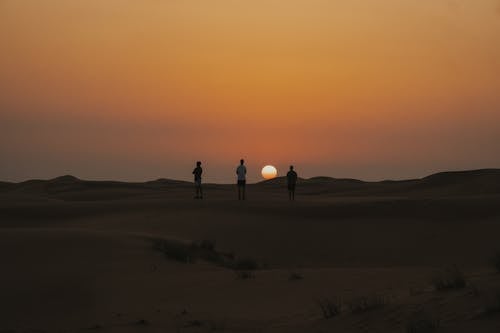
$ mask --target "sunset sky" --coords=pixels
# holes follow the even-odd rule
[[[295,165],[300,177],[323,175],[371,180],[421,177],[435,171],[500,167],[500,0],[171,0],[0,0],[0,180],[15,181],[72,174],[85,179],[149,180],[163,177],[189,180],[197,159],[203,161],[206,182],[233,182],[239,158],[247,159],[250,181],[260,180],[260,168],[266,164],[276,165],[281,174],[290,163]]]

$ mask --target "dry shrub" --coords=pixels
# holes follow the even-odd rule
[[[322,315],[324,319],[329,319],[340,315],[342,310],[342,303],[338,300],[333,300],[328,298],[324,298],[317,301],[317,303],[320,308]]]
[[[467,286],[466,280],[464,274],[459,270],[457,266],[453,266],[446,269],[442,272],[438,274],[433,278],[432,283],[436,291],[440,291],[457,289],[461,289]]]

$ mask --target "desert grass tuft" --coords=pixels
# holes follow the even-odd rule
[[[144,319],[142,319],[138,320],[136,323],[135,321],[135,325],[142,326],[148,326],[150,324],[149,321],[148,321]]]
[[[209,240],[196,241],[189,244],[177,241],[161,239],[155,239],[153,242],[153,249],[161,252],[169,259],[185,263],[193,263],[198,260],[202,260],[210,262],[219,266],[239,271],[243,271],[258,270],[261,266],[257,261],[251,258],[238,258],[232,253],[225,253],[216,251],[215,245],[215,241]]]
[[[290,272],[288,280],[291,281],[298,281],[304,279],[303,275],[301,273],[297,272],[293,271],[295,272]]]
[[[203,240],[193,242],[193,244],[191,244],[195,247],[198,247],[205,250],[215,252],[216,250],[216,241],[214,240],[203,239]]]
[[[244,258],[240,259],[236,259],[232,265],[230,267],[236,270],[255,270],[259,269],[259,265],[257,261],[253,259],[249,258]]]
[[[193,263],[196,259],[192,250],[189,245],[179,242],[163,240],[155,240],[153,243],[153,249],[162,252],[166,258],[177,261],[185,263]]]
[[[329,298],[325,298],[317,301],[317,305],[318,305],[321,311],[322,316],[324,319],[328,319],[336,317],[340,315],[342,311],[342,305],[341,301],[337,300],[333,300]]]
[[[442,272],[438,274],[432,279],[432,283],[436,291],[441,291],[466,288],[467,283],[464,275],[457,266],[453,266],[446,269]]]

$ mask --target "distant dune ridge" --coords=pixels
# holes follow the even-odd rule
[[[320,194],[356,196],[363,195],[390,195],[397,194],[418,195],[471,195],[500,194],[500,169],[480,169],[481,170],[439,172],[420,179],[400,180],[389,180],[370,182],[354,179],[342,179],[322,176],[314,177],[307,179],[299,178],[298,187],[301,194]],[[116,195],[121,196],[134,193],[146,193],[191,186],[191,182],[163,178],[152,181],[140,182],[102,181],[82,180],[69,174],[48,180],[30,180],[17,183],[7,182],[0,182],[0,192],[7,193],[57,195],[63,193],[68,194],[72,192],[83,192],[87,191],[98,192],[116,192]],[[286,180],[285,176],[249,185],[251,187],[266,188],[270,190],[278,190],[285,186]],[[226,189],[232,187],[232,184],[205,184],[206,189]]]

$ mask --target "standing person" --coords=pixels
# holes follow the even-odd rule
[[[238,196],[238,200],[245,200],[245,196],[246,176],[247,171],[243,161],[245,160],[241,159],[240,161],[240,165],[237,167],[236,172],[237,176]]]
[[[295,198],[295,188],[298,176],[294,169],[293,165],[291,165],[289,170],[286,176],[287,178],[287,184],[288,188],[289,200],[294,200]]]
[[[202,178],[201,178],[203,170],[201,166],[201,162],[197,160],[196,165],[196,166],[192,173],[194,176],[194,181],[195,185],[196,193],[195,199],[203,199],[202,186],[201,182]]]

